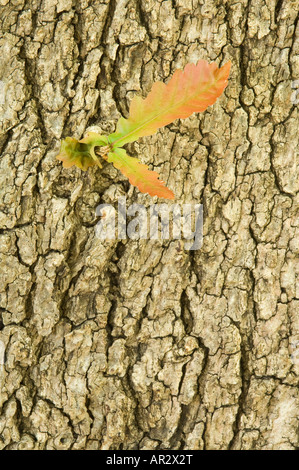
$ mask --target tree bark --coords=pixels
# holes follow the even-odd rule
[[[0,322],[0,449],[295,449],[298,445],[299,306],[298,167],[298,98],[299,79],[298,0],[101,0],[1,0],[1,54],[0,87],[1,129],[0,259],[1,263]],[[118,197],[126,195],[128,205],[135,201],[149,206],[153,200],[132,187],[112,165],[81,171],[77,168],[65,169],[56,159],[62,137],[80,138],[90,128],[105,134],[113,131],[120,115],[127,116],[130,100],[137,93],[145,97],[155,80],[167,81],[174,71],[200,59],[222,63],[232,60],[229,84],[221,98],[205,112],[174,123],[127,147],[130,154],[156,169],[175,193],[177,203],[202,203],[204,207],[203,244],[199,251],[186,251],[179,240],[101,240],[95,235],[97,205],[103,202],[114,204]]]

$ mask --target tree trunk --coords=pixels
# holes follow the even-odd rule
[[[0,252],[1,266],[0,305],[0,381],[1,385],[0,448],[11,449],[296,449],[297,441],[299,353],[298,120],[299,84],[298,0],[57,0],[1,0],[1,68],[0,72],[1,144]],[[84,172],[77,168],[66,169],[55,159],[64,136],[79,138],[90,128],[105,134],[113,131],[120,114],[127,116],[130,100],[137,93],[145,97],[155,80],[167,81],[174,71],[201,59],[221,65],[231,59],[232,65],[228,87],[216,104],[204,112],[174,123],[128,146],[129,154],[158,170],[179,203],[203,203],[204,215],[202,249],[187,251],[179,240],[100,240],[96,235],[96,207],[102,202],[114,204],[120,196],[127,196],[127,205],[136,202],[149,206],[154,201],[131,186],[110,164]]]

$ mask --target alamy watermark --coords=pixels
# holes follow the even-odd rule
[[[159,204],[153,204],[148,207],[141,204],[132,203],[127,209],[126,202],[126,196],[118,198],[117,205],[117,209],[111,204],[100,204],[96,210],[96,215],[102,217],[96,226],[96,235],[99,239],[106,240],[118,239],[121,240],[129,238],[134,240],[141,239],[180,239],[185,240],[184,248],[187,250],[196,250],[200,249],[202,245],[203,221],[203,209],[202,204],[167,204],[163,203]]]

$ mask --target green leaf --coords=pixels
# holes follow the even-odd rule
[[[200,60],[197,65],[193,64],[187,64],[184,70],[177,70],[167,84],[160,82],[155,82],[148,96],[144,100],[139,96],[135,96],[131,102],[129,115],[128,119],[121,117],[117,124],[116,131],[108,137],[109,141],[113,148],[120,147],[127,143],[135,141],[141,137],[154,134],[160,127],[165,126],[178,118],[186,118],[195,112],[201,112],[213,104],[222,93],[227,85],[231,65],[230,61],[220,68],[214,63],[209,64],[206,60]]]

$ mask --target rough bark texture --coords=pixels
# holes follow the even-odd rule
[[[1,0],[1,67],[0,72],[1,146],[0,250],[1,270],[0,301],[0,381],[1,385],[0,448],[8,449],[295,449],[298,445],[299,306],[298,165],[298,119],[297,90],[299,75],[298,0]],[[166,81],[176,69],[202,58],[222,64],[232,60],[231,78],[223,96],[206,112],[167,126],[155,135],[128,146],[130,154],[157,168],[169,187],[175,191],[178,202],[204,203],[204,241],[200,251],[184,251],[179,241],[121,240],[102,241],[95,237],[96,206],[126,194],[128,202],[151,203],[151,198],[135,189],[112,167],[65,170],[55,158],[63,136],[79,137],[93,126],[105,133],[113,131],[120,114],[127,116],[129,102],[135,93],[146,95],[155,79]]]

